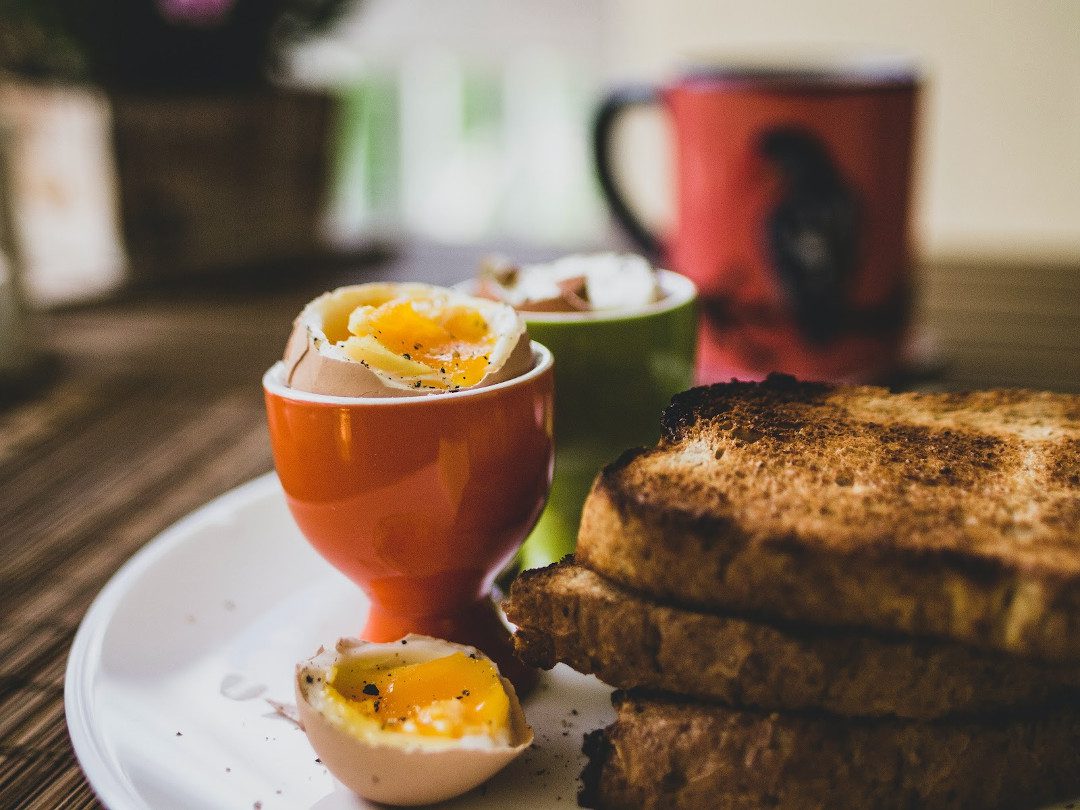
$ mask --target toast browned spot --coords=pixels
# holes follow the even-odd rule
[[[1074,706],[1027,716],[979,721],[925,723],[893,720],[854,721],[823,715],[772,714],[642,695],[616,693],[617,722],[586,737],[584,750],[590,760],[582,776],[581,805],[602,810],[756,810],[767,806],[804,810],[847,808],[924,808],[1037,808],[1053,801],[1075,797],[1080,790],[1080,711]]]
[[[874,637],[850,631],[835,632],[781,626],[654,603],[570,561],[525,572],[514,582],[503,609],[517,628],[513,642],[524,662],[547,670],[559,661],[619,688],[646,687],[671,693],[770,710],[823,709],[849,716],[894,716],[916,719],[936,718],[951,713],[975,713],[1027,704],[1039,704],[1056,697],[1080,698],[1080,666],[1029,662],[951,642]]]
[[[938,636],[1019,655],[1080,662],[1080,396],[1008,390],[955,394],[892,394],[874,387],[832,387],[775,375],[763,383],[731,383],[693,389],[676,396],[663,416],[663,436],[656,448],[629,452],[599,475],[584,509],[577,548],[578,561],[613,580],[660,598],[693,605],[824,625],[846,625],[914,635]]]

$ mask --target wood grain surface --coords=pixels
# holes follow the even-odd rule
[[[338,284],[383,278],[451,282],[467,276],[485,250],[418,246],[393,260],[374,265],[276,273],[187,287],[129,292],[120,300],[50,313],[38,319],[39,337],[57,365],[50,381],[31,393],[0,400],[0,808],[85,808],[99,806],[74,759],[64,720],[62,683],[68,650],[80,619],[99,590],[126,559],[174,521],[221,493],[271,468],[259,378],[279,355],[293,316],[314,294]],[[918,382],[948,388],[1017,384],[1080,392],[1080,267],[979,267],[959,265],[924,269],[919,321],[930,350],[922,354],[936,374]]]

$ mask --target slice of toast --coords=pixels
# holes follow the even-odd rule
[[[880,720],[854,721],[822,715],[770,714],[643,695],[615,693],[616,723],[586,736],[584,750],[590,760],[582,775],[581,805],[602,810],[755,810],[766,807],[814,810],[829,808],[1038,808],[1052,801],[1075,798],[1080,791],[1080,710],[1074,707],[1002,720],[924,723]]]
[[[548,669],[559,661],[619,688],[641,687],[769,710],[823,709],[847,716],[890,716],[927,720],[952,713],[976,713],[1041,703],[1058,698],[1080,702],[1080,666],[1030,662],[952,642],[874,637],[850,631],[825,631],[766,623],[658,604],[614,584],[569,560],[548,567],[524,572],[514,583],[503,609],[517,628],[514,639],[518,655],[528,664]]]
[[[655,449],[630,451],[600,474],[584,507],[577,549],[578,561],[603,575],[651,595],[688,604],[823,625],[843,625],[950,638],[991,649],[1058,660],[1080,661],[1080,396],[1013,390],[952,394],[891,394],[883,389],[800,383],[776,374],[763,383],[731,383],[693,389],[675,397],[663,417],[663,437]]]

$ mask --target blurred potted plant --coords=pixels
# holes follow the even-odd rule
[[[275,262],[322,252],[319,218],[326,188],[327,154],[333,105],[327,94],[287,88],[279,81],[284,50],[299,40],[322,32],[351,4],[350,0],[110,0],[98,3],[81,0],[0,0],[0,62],[9,71],[36,80],[91,83],[104,89],[110,99],[124,238],[130,270],[136,278],[179,275]]]

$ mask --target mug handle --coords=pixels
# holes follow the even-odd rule
[[[659,92],[655,87],[644,85],[626,85],[613,90],[604,98],[597,111],[593,128],[593,141],[594,157],[601,188],[615,218],[628,234],[650,258],[659,259],[662,252],[662,243],[660,238],[646,227],[630,208],[615,181],[610,149],[615,127],[622,114],[631,108],[656,104],[659,100]]]

